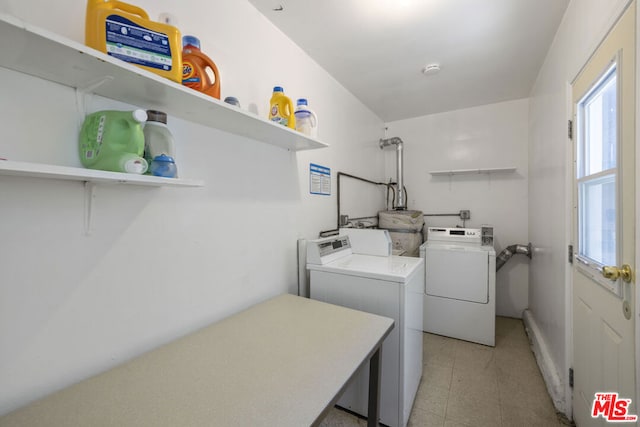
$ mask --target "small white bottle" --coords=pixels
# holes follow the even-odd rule
[[[143,130],[145,141],[145,152],[144,156],[150,166],[156,157],[163,155],[170,157],[175,163],[174,139],[167,125],[167,114],[161,111],[147,110],[147,114],[148,118],[146,122]]]

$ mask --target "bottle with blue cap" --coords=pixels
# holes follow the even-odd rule
[[[297,105],[295,113],[296,123],[296,130],[304,134],[313,138],[317,137],[318,120],[316,115],[308,106],[308,101],[304,98],[297,99]]]
[[[294,129],[296,128],[294,111],[291,99],[286,96],[282,87],[276,86],[274,88],[270,103],[269,119],[272,121],[288,127]]]
[[[186,86],[199,91],[220,100],[220,89],[221,85],[220,78],[220,74],[216,65],[209,57],[200,50],[200,41],[197,37],[187,35],[183,37],[182,65],[183,64],[182,84]]]
[[[150,166],[152,166],[158,159],[163,165],[170,161],[174,165],[170,167],[174,171],[170,174],[166,173],[161,174],[154,173],[154,168],[150,167],[148,172],[153,175],[168,177],[177,177],[177,172],[175,164],[175,158],[174,141],[173,136],[167,125],[167,113],[155,110],[147,110],[147,120],[144,127],[144,156]]]
[[[177,175],[177,169],[173,158],[164,154],[161,154],[153,159],[150,166],[150,171],[152,175],[161,177],[170,178],[175,178]]]

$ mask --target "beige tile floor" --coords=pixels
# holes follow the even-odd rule
[[[496,344],[495,348],[425,333],[423,341],[423,374],[408,424],[412,427],[528,427],[553,427],[566,425],[557,416],[534,358],[521,320],[502,317],[496,317]],[[339,409],[333,409],[322,423],[322,427],[353,426],[366,426],[366,421]]]

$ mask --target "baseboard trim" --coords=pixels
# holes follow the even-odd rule
[[[536,321],[529,309],[523,311],[523,321],[533,352],[551,398],[557,411],[566,414],[567,412],[567,403],[565,397],[565,387],[559,372],[558,368],[551,357],[548,346]]]

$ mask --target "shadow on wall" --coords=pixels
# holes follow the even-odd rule
[[[180,161],[183,165],[184,177],[204,179],[206,195],[220,202],[230,202],[248,200],[280,202],[285,201],[291,202],[300,200],[299,179],[295,152],[289,152],[280,148],[176,119],[172,121],[172,129]]]

